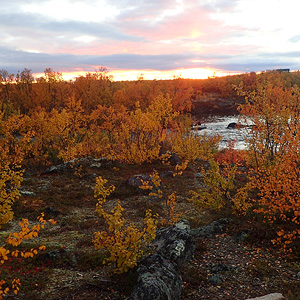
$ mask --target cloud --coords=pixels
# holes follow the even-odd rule
[[[289,42],[294,43],[298,43],[300,40],[300,35],[298,35],[291,37],[289,40]]]
[[[149,70],[170,71],[183,68],[211,68],[215,69],[239,72],[260,71],[279,68],[289,68],[293,70],[299,69],[299,52],[290,52],[278,54],[276,53],[263,53],[259,55],[228,55],[215,53],[198,55],[194,53],[168,54],[164,55],[147,55],[125,54],[101,55],[83,55],[61,54],[32,53],[0,47],[0,62],[6,61],[0,64],[0,69],[5,69],[12,73],[14,73],[25,68],[32,69],[33,73],[38,73],[43,72],[45,68],[50,67],[55,70],[63,72],[66,71],[70,72],[78,70],[89,71],[93,71],[100,66],[106,66],[109,71],[120,70]]]
[[[238,0],[200,0],[199,3],[201,7],[208,11],[213,12],[219,12],[221,11],[230,12],[234,11],[236,7],[238,4]]]
[[[93,22],[71,21],[57,21],[49,19],[45,19],[45,17],[41,15],[26,13],[14,13],[10,14],[1,14],[0,27],[5,29],[7,33],[18,35],[18,30],[22,30],[27,29],[31,31],[31,33],[39,32],[43,32],[45,34],[51,34],[55,35],[66,34],[80,34],[91,35],[99,38],[104,39],[127,40],[136,41],[142,40],[138,37],[137,37],[122,33],[119,29],[109,24],[102,24]],[[31,38],[32,36],[28,34],[28,38]],[[18,19],[18,22],[14,21]]]
[[[194,57],[189,54],[152,55],[119,54],[109,55],[82,55],[60,54],[31,53],[18,50],[14,50],[0,47],[0,62],[7,61],[4,63],[0,64],[0,69],[4,68],[11,72],[15,72],[20,69],[27,68],[31,69],[36,73],[42,72],[46,67],[50,67],[54,69],[71,69],[75,70],[81,68],[92,72],[98,66],[107,66],[109,70],[112,69],[134,69],[141,70],[145,69],[170,70],[182,67]]]

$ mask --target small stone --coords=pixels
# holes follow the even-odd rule
[[[201,173],[196,173],[193,175],[197,178],[202,178],[203,176],[203,174]]]
[[[273,293],[271,294],[270,294],[260,297],[245,299],[248,300],[284,300],[286,299],[282,294],[278,293]]]
[[[32,197],[36,197],[36,194],[33,192],[29,191],[25,191],[21,190],[20,193],[22,196]]]
[[[210,283],[215,286],[217,286],[221,284],[223,280],[221,275],[219,274],[215,274],[211,276],[208,279],[208,283]]]
[[[94,163],[89,166],[92,168],[101,168],[102,164],[100,163]]]

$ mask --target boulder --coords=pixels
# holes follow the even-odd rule
[[[174,166],[180,164],[181,164],[181,160],[179,156],[177,155],[179,154],[174,153],[170,153],[171,156],[170,157],[168,161],[169,161],[170,165]]]
[[[146,174],[137,174],[139,175],[134,175],[134,176],[127,179],[126,183],[131,186],[135,187],[139,187],[142,186],[143,182],[144,181],[148,181],[150,185],[151,183],[151,179],[150,175]]]
[[[234,122],[230,123],[229,123],[227,127],[227,129],[234,129],[249,128],[253,128],[253,129],[257,126],[253,125],[247,125]]]
[[[282,294],[278,293],[273,293],[271,294],[270,294],[260,297],[245,299],[248,300],[284,300],[286,299]]]
[[[157,246],[157,252],[149,256],[140,263],[136,270],[137,282],[129,299],[130,300],[176,300],[180,298],[182,287],[182,279],[179,270],[184,263],[192,257],[195,249],[195,244],[190,234],[190,227],[188,221],[181,221],[172,226],[158,230],[156,239],[154,240],[153,244]]]
[[[176,268],[174,264],[170,263],[170,261],[159,254],[156,253],[146,258],[138,267],[136,271],[137,275],[137,282],[131,295],[129,300],[174,300],[179,299],[181,294],[182,288],[182,279],[180,274]]]
[[[147,174],[140,174],[138,175],[134,175],[134,176],[127,179],[126,182],[129,186],[134,187],[141,193],[147,195],[150,193],[158,194],[159,190],[163,191],[165,189],[161,181],[160,186],[157,187],[153,182],[151,176]],[[144,190],[139,187],[143,185],[143,180],[144,182],[146,181],[149,183],[147,184],[153,188]],[[153,200],[157,200],[157,197],[153,196]]]
[[[229,223],[229,219],[225,218],[223,218],[218,220],[217,220],[205,226],[199,227],[201,228],[192,229],[191,231],[191,235],[196,238],[211,238],[214,236],[223,232]]]
[[[191,130],[198,130],[198,131],[202,130],[207,129],[207,126],[203,125],[193,125],[192,127],[191,125]]]
[[[182,220],[173,226],[166,228],[159,229],[156,237],[152,244],[157,245],[157,253],[158,253],[165,258],[169,259],[173,264],[175,263],[180,268],[184,263],[192,258],[195,248],[195,243],[190,233],[190,226],[187,220]]]
[[[229,123],[227,127],[227,129],[237,129],[238,128],[238,124],[235,122],[231,122],[233,123]]]

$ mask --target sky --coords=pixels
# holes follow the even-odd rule
[[[116,0],[0,0],[0,68],[14,73],[25,68],[30,69],[37,75],[42,73],[47,68],[63,73],[66,78],[92,72],[103,66],[107,68],[108,74],[113,75],[114,80],[135,80],[141,73],[145,79],[166,79],[178,76],[185,78],[205,78],[209,76],[263,71],[281,68],[300,69],[300,35],[299,0]]]

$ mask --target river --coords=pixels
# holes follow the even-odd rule
[[[205,134],[209,136],[213,136],[218,134],[222,136],[223,140],[220,142],[219,148],[222,149],[226,148],[228,146],[228,142],[235,141],[234,148],[237,149],[246,149],[245,136],[250,129],[244,128],[239,130],[234,128],[227,128],[228,124],[233,123],[237,123],[239,118],[236,114],[235,116],[215,116],[208,120],[201,125],[206,127],[206,129],[196,131],[196,134],[203,135]]]

